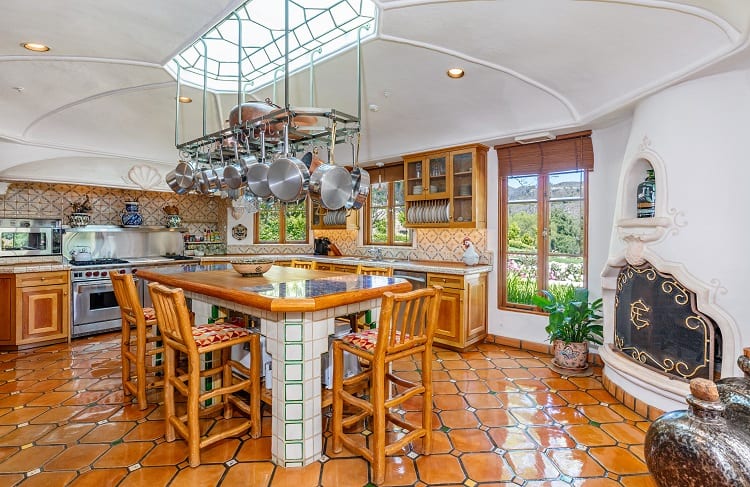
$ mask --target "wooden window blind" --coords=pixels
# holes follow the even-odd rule
[[[494,146],[497,152],[500,177],[505,177],[552,173],[579,170],[593,170],[594,164],[594,157],[590,131],[559,136],[556,140],[530,144],[521,144],[517,143]]]

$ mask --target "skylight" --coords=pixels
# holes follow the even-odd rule
[[[180,65],[180,82],[200,88],[204,86],[204,69],[206,89],[218,92],[237,92],[238,87],[237,78],[241,73],[244,93],[250,92],[284,78],[285,48],[285,0],[248,0],[232,14],[211,29],[198,40],[175,57],[166,67],[174,75]],[[358,35],[363,39],[375,34],[376,6],[369,0],[289,0],[289,68],[290,74],[310,66],[311,59],[315,61],[328,57],[356,44]],[[369,24],[369,29],[359,32],[360,28]]]

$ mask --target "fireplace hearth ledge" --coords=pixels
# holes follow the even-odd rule
[[[666,412],[674,410],[685,409],[687,405],[685,399],[689,392],[689,384],[684,382],[650,370],[617,352],[611,349],[611,343],[599,347],[599,353],[604,365],[603,373],[611,380],[632,396],[651,406],[658,408]]]

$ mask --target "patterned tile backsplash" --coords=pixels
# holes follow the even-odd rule
[[[386,258],[420,260],[449,261],[461,261],[464,251],[461,245],[464,238],[468,236],[474,244],[476,250],[480,255],[480,264],[492,264],[492,253],[487,251],[486,230],[462,229],[416,229],[416,243],[414,248],[382,247],[382,254]],[[344,255],[358,255],[367,256],[368,247],[357,246],[357,230],[315,230],[315,237],[327,237],[334,243]],[[312,246],[242,246],[230,245],[227,249],[228,253],[251,254],[281,253],[294,254],[313,253]]]
[[[163,211],[164,206],[177,206],[189,234],[203,235],[205,230],[218,230],[222,235],[226,235],[228,202],[222,199],[197,195],[178,195],[167,192],[116,189],[78,185],[23,182],[12,182],[5,194],[0,194],[0,218],[60,218],[66,225],[72,210],[72,204],[80,202],[88,195],[92,208],[90,224],[104,224],[119,225],[126,201],[137,200],[140,204],[139,211],[143,217],[143,225],[165,225],[166,216]],[[480,257],[480,263],[492,263],[492,253],[487,250],[486,230],[458,229],[417,229],[415,248],[383,247],[383,255],[387,258],[446,261],[460,261],[463,254],[461,244],[465,236],[471,238]],[[252,245],[246,246],[228,245],[225,252],[232,254],[260,254],[269,253],[294,254],[311,254],[314,246],[310,245]],[[327,236],[346,255],[367,255],[367,247],[357,246],[357,232],[352,230],[315,230],[315,237]],[[204,250],[211,255],[224,246]]]
[[[121,215],[124,211],[126,201],[137,200],[140,204],[139,211],[143,218],[143,225],[154,226],[166,224],[163,207],[173,205],[178,207],[183,223],[190,233],[203,234],[205,229],[221,231],[226,225],[226,213],[221,199],[195,195],[178,195],[166,192],[117,189],[79,185],[24,182],[12,182],[5,194],[0,194],[0,216],[7,218],[50,218],[61,219],[64,225],[68,225],[68,217],[73,211],[72,204],[81,202],[88,196],[92,208],[90,224],[109,225],[121,225]]]

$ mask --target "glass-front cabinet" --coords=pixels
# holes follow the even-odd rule
[[[449,160],[449,153],[439,153],[437,154],[418,156],[413,159],[405,160],[405,168],[407,179],[406,197],[407,201],[427,200],[445,198],[449,197],[450,185],[450,180],[448,172]]]
[[[406,227],[451,227],[482,228],[486,226],[486,155],[488,147],[478,144],[443,149],[438,151],[415,154],[404,156],[404,161],[406,188]]]

